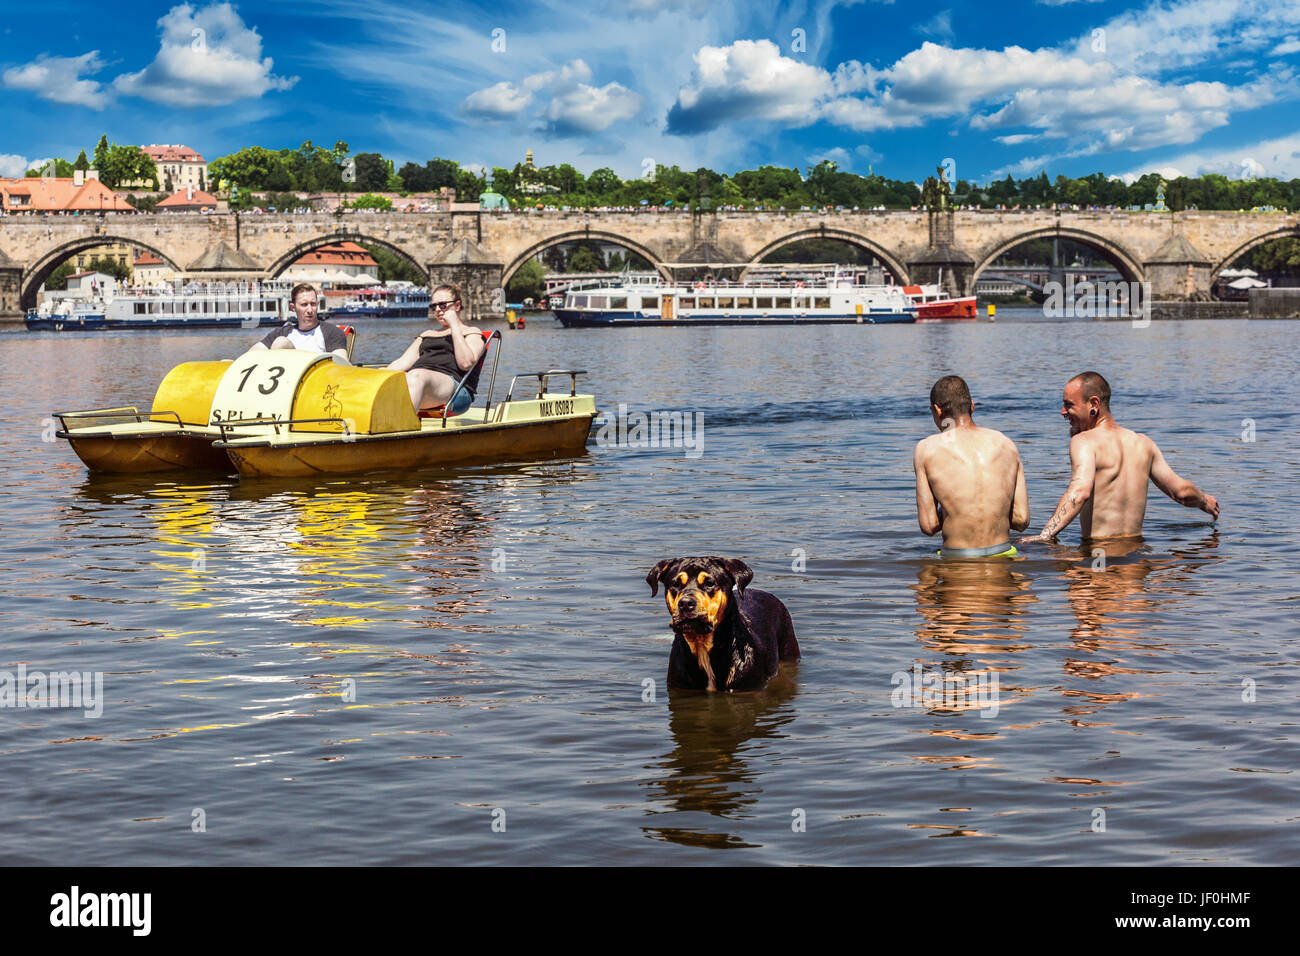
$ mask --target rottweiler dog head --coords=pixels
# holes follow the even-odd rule
[[[732,593],[740,594],[753,578],[753,571],[741,560],[714,556],[682,557],[660,561],[648,574],[646,580],[653,594],[657,594],[659,583],[664,584],[666,601],[671,617],[674,631],[681,634],[707,671],[707,653],[712,649],[714,633],[725,617],[734,598]]]

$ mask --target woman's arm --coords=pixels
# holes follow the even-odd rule
[[[387,369],[405,372],[410,370],[415,363],[419,355],[421,340],[424,336],[422,335],[416,337],[408,348],[396,359],[387,366]]]

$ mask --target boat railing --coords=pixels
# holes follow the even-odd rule
[[[184,424],[181,420],[179,414],[173,411],[151,411],[147,413],[140,412],[136,406],[125,406],[113,408],[70,412],[54,412],[52,416],[59,420],[62,432],[70,432],[80,423],[95,419],[97,424],[124,424],[128,420],[138,424],[158,420],[156,416],[171,416],[178,428],[183,428]],[[121,419],[121,422],[99,422],[103,419]],[[72,420],[75,424],[70,428],[67,420]],[[83,424],[79,427],[89,427]]]
[[[569,375],[571,380],[570,396],[576,395],[576,377],[581,374],[586,374],[586,370],[556,369],[544,370],[546,371],[524,372],[516,373],[513,377],[505,400],[508,404],[512,399],[513,391],[518,379],[523,378],[538,377],[538,390],[537,399],[541,400],[546,392],[547,379],[553,375]]]

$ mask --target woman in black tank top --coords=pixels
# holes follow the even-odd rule
[[[414,411],[441,406],[451,398],[458,382],[465,378],[465,387],[458,392],[449,413],[458,415],[472,404],[478,383],[481,360],[484,354],[484,342],[480,332],[460,320],[461,296],[459,289],[451,285],[441,285],[431,295],[431,310],[442,328],[438,330],[431,329],[418,336],[399,358],[387,368],[405,372]]]

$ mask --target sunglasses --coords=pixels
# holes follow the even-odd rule
[[[447,300],[449,301],[435,302],[432,303],[432,308],[436,311],[444,311],[450,307],[459,305],[459,300]]]

